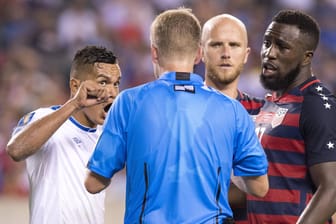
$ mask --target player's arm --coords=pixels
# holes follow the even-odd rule
[[[268,176],[266,173],[265,175],[259,176],[232,176],[231,179],[234,184],[241,190],[256,197],[264,197],[268,191],[269,187]]]
[[[331,218],[332,223],[335,224],[336,224],[336,214],[335,212]]]
[[[255,132],[255,126],[251,118],[245,109],[240,104],[236,104],[236,109],[237,117],[236,115],[237,133],[237,147],[234,154],[233,167],[233,175],[231,175],[231,181],[242,191],[257,197],[261,197],[265,196],[268,191],[269,187],[268,177],[267,172],[268,164],[265,152],[264,151]]]
[[[336,162],[327,162],[314,165],[309,169],[312,179],[317,189],[313,196],[313,197],[301,215],[297,223],[300,224],[320,224],[326,223],[329,218],[333,215],[336,210],[336,180],[335,176],[336,170]]]
[[[312,198],[302,213],[297,223],[302,224],[308,224],[312,223],[317,224],[322,223],[326,223],[329,218],[336,212],[336,180],[335,176],[336,168],[336,153],[335,149],[336,127],[336,120],[335,116],[336,110],[336,98],[329,93],[321,92],[325,94],[320,94],[316,97],[311,97],[303,102],[301,115],[300,126],[302,129],[302,133],[304,133],[305,149],[307,156],[307,161],[311,178],[316,188],[316,190]]]
[[[92,81],[84,81],[81,85],[75,96],[64,104],[61,108],[50,114],[42,118],[37,120],[30,124],[22,130],[12,136],[8,143],[6,148],[7,152],[12,159],[16,161],[20,161],[25,159],[39,150],[41,147],[54,133],[72,114],[81,109],[85,107],[94,105],[105,102],[109,99],[109,93],[103,87]],[[96,96],[88,98],[88,94],[89,96]]]
[[[232,182],[231,182],[229,190],[228,196],[230,207],[235,208],[246,207],[246,193],[242,191]]]
[[[89,171],[86,178],[85,182],[85,186],[88,192],[92,193],[93,194],[98,193],[106,188],[110,183],[110,179],[106,178],[95,173],[91,171]]]
[[[9,141],[6,148],[7,152],[12,159],[16,161],[20,161],[25,159],[29,156],[35,153],[68,118],[72,114],[75,109],[75,105],[71,102],[67,102],[58,110],[42,118],[35,121],[18,133],[13,135]]]

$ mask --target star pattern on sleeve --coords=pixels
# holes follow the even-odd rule
[[[318,92],[322,92],[323,88],[324,87],[318,86],[315,88],[317,91]]]
[[[325,107],[325,109],[331,109],[331,104],[327,103],[326,103],[322,105],[326,106]]]
[[[322,98],[324,101],[328,101],[328,96],[327,98],[324,94],[324,96],[322,96]]]
[[[326,144],[328,149],[330,150],[334,150],[335,148],[335,143],[331,141],[330,141]]]
[[[328,102],[329,100],[329,99],[325,94],[324,92],[323,94],[323,89],[324,89],[321,85],[317,85],[319,86],[315,87],[315,89],[317,92],[317,93],[321,98],[323,102],[323,105],[326,110],[330,110],[332,106],[333,105]]]

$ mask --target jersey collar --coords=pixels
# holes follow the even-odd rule
[[[69,119],[71,122],[79,128],[86,132],[96,132],[96,128],[93,128],[87,127],[79,123],[75,118],[71,116]]]
[[[198,83],[203,84],[203,80],[201,76],[197,74],[193,73],[179,72],[165,72],[167,73],[163,73],[159,78],[161,80],[177,81],[186,82],[194,82]]]
[[[290,95],[293,95],[298,96],[302,95],[302,91],[306,89],[308,87],[316,83],[320,82],[321,81],[314,76],[313,76],[309,78],[302,83],[292,89],[281,96],[280,97],[276,97],[276,93],[274,92],[271,94],[267,94],[267,99],[268,99],[274,102],[280,101]]]

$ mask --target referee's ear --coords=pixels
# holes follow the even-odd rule
[[[157,48],[153,45],[151,45],[151,53],[152,61],[153,63],[158,64],[159,61],[158,52]]]
[[[199,63],[202,59],[202,49],[201,45],[199,45],[196,56],[194,62],[195,65]]]

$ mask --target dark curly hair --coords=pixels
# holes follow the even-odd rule
[[[96,63],[101,63],[116,64],[118,63],[117,58],[113,52],[109,50],[104,47],[94,46],[86,46],[86,47],[77,51],[74,57],[71,68],[71,76],[77,78],[84,78],[87,73],[93,69],[93,65]]]
[[[307,47],[311,49],[311,50],[315,50],[316,49],[319,42],[320,32],[320,28],[318,24],[314,18],[307,14],[301,11],[297,10],[281,10],[273,17],[272,21],[283,24],[294,25],[298,27],[300,29],[301,33],[306,34],[309,39],[309,43],[307,43]]]

